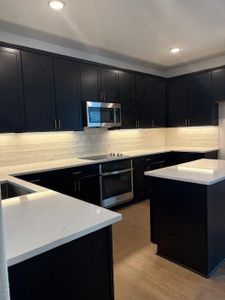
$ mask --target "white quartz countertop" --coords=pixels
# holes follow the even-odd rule
[[[8,266],[18,263],[63,244],[110,225],[123,219],[120,214],[108,210],[65,195],[61,194],[14,177],[12,175],[17,175],[61,169],[69,167],[75,167],[98,163],[102,161],[94,161],[76,158],[69,159],[55,160],[44,162],[4,167],[0,167],[0,183],[9,181],[34,191],[34,193],[1,201],[3,212],[3,220],[5,236],[6,252],[6,257]],[[161,147],[122,152],[123,154],[132,157],[162,153],[173,151],[206,153],[218,149],[212,148],[208,148],[186,147],[182,148],[172,147]]]
[[[221,181],[225,179],[225,160],[203,159],[193,161],[173,166],[152,171],[145,172],[145,175],[153,177],[157,177],[167,179],[182,181],[200,184],[207,185],[211,185]]]
[[[33,191],[34,193],[1,201],[2,206],[6,256],[8,267],[45,252],[56,247],[64,244],[122,220],[122,215],[103,208],[59,193],[36,185],[1,173],[0,176],[0,183],[8,181]]]

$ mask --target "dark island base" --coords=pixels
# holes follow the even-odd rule
[[[65,300],[114,300],[113,275],[112,248],[112,235],[110,226],[85,236],[49,251],[8,268],[9,272],[9,276],[11,300]]]
[[[179,181],[156,178],[151,178],[152,191],[151,200],[151,240],[158,245],[158,255],[187,268],[205,277],[209,277],[223,262],[225,257],[225,181],[220,182],[209,186]]]

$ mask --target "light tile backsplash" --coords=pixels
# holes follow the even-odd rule
[[[218,127],[209,127],[170,128],[150,129],[118,130],[94,129],[87,129],[83,132],[60,132],[34,133],[0,134],[0,166],[14,165],[28,163],[45,161],[85,156],[92,154],[101,154],[113,152],[120,152],[132,150],[147,149],[151,147],[175,146],[182,147],[205,147],[218,147]]]
[[[213,147],[217,148],[219,144],[219,131],[218,126],[203,126],[201,127],[186,127],[170,128],[166,128],[165,130],[166,142],[166,146],[183,147]]]
[[[165,145],[165,129],[146,129],[124,130],[89,129],[88,129],[83,132],[76,132],[34,133],[0,134],[0,166],[12,165],[60,159],[85,156],[92,154],[101,154],[113,152],[120,152],[130,150],[146,149],[150,147],[160,147]]]

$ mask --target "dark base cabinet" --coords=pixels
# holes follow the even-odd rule
[[[151,197],[151,240],[157,244],[158,248],[158,255],[185,267],[206,277],[210,276],[215,270],[225,259],[225,220],[224,216],[225,206],[224,196],[225,192],[225,181],[220,182],[209,186],[173,180],[169,180],[160,178],[151,178],[151,183],[154,187]]]
[[[111,226],[110,226],[61,246],[8,268],[9,276],[11,300],[76,300],[114,300],[113,275],[112,246]]]
[[[213,151],[205,153],[185,152],[170,152],[158,154],[137,157],[133,159],[134,175],[134,199],[137,201],[145,199],[150,197],[152,188],[148,177],[144,176],[144,172],[166,167],[195,160],[203,158],[213,159],[217,159],[218,155],[218,151]]]
[[[41,186],[51,189],[69,196],[77,198],[93,204],[101,206],[100,194],[99,181],[99,165],[90,165],[86,166],[73,168],[68,168],[60,170],[39,173],[17,176],[19,178]]]
[[[133,159],[133,163],[134,171],[133,173],[134,177],[134,197],[136,201],[145,199],[149,197],[151,190],[151,188],[146,180],[146,176],[144,176],[144,172],[161,168],[165,167],[169,165],[169,157],[170,153],[162,153],[164,154],[159,154],[144,156],[137,157]]]

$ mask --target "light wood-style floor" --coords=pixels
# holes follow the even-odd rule
[[[206,279],[188,270],[155,255],[156,250],[156,246],[149,243],[149,201],[143,201],[138,203],[118,210],[123,216],[123,221],[113,225],[114,268],[115,284],[115,300],[208,300],[225,300],[225,265],[219,268],[210,279]]]

